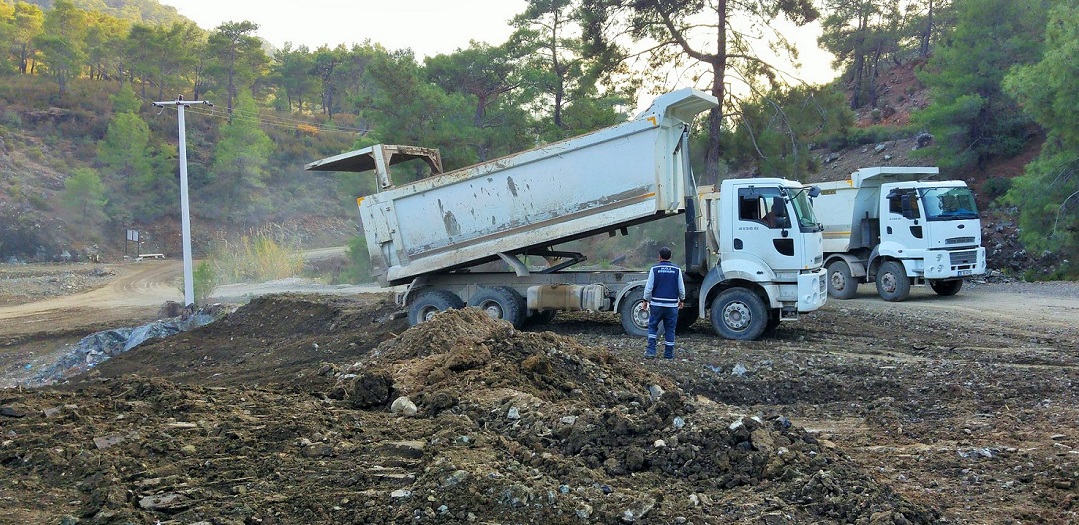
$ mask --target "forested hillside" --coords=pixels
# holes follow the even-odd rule
[[[320,224],[354,225],[354,197],[374,189],[369,175],[318,175],[301,171],[305,162],[380,142],[438,147],[449,170],[620,122],[634,112],[639,93],[659,93],[691,83],[723,100],[724,106],[702,118],[694,135],[695,167],[703,183],[734,175],[777,175],[811,181],[829,157],[899,138],[933,137],[907,161],[940,165],[957,176],[978,178],[983,200],[1006,221],[1017,221],[1030,250],[1066,261],[1077,255],[1079,132],[1066,112],[1075,105],[1079,9],[1066,0],[885,0],[723,3],[710,0],[675,10],[671,3],[622,0],[532,0],[512,22],[515,32],[506,42],[473,46],[426,59],[370,41],[354,45],[273,48],[260,39],[257,24],[243,20],[203,29],[153,0],[0,1],[0,249],[0,261],[122,253],[127,228],[151,233],[165,251],[175,252],[179,218],[176,108],[156,108],[151,102],[176,99],[211,101],[213,106],[192,106],[187,113],[188,157],[197,251],[211,240],[262,228],[306,236]],[[823,27],[820,45],[835,55],[839,78],[829,86],[805,86],[787,73],[797,54],[784,37],[787,30],[815,22]],[[1021,170],[990,172],[1037,147],[1044,142],[1039,158]],[[915,70],[918,80],[896,91],[887,80],[891,70]],[[394,176],[398,182],[426,175],[409,167]],[[774,59],[755,54],[764,42],[779,52]],[[1064,261],[1049,277],[1076,271]]]

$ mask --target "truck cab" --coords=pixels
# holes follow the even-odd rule
[[[889,301],[901,301],[908,297],[911,285],[928,284],[938,295],[949,296],[959,292],[964,278],[985,273],[985,250],[981,245],[980,218],[973,194],[963,181],[938,181],[939,170],[934,167],[890,167],[886,168],[864,168],[852,174],[850,180],[821,184],[822,193],[815,204],[824,225],[825,264],[829,274],[829,294],[840,299],[852,298],[859,282],[875,282],[880,296]]]
[[[698,301],[699,312],[709,312],[716,331],[730,338],[737,338],[724,332],[742,329],[753,331],[772,328],[783,320],[797,320],[800,313],[810,312],[822,307],[827,297],[826,274],[821,266],[823,258],[822,228],[814,213],[809,197],[818,191],[791,181],[777,178],[725,179],[717,192],[713,186],[699,188],[698,197],[704,212],[699,229],[707,233],[707,263]],[[763,327],[752,324],[767,311]],[[755,290],[757,298],[748,297],[745,290]]]

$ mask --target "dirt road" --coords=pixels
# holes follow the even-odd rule
[[[51,298],[46,300],[12,306],[0,307],[0,338],[22,336],[44,332],[51,333],[65,333],[85,327],[95,327],[112,323],[129,323],[154,315],[165,302],[182,300],[182,293],[171,281],[182,272],[182,264],[178,261],[142,261],[138,263],[109,266],[111,272],[116,272],[116,278],[102,287],[83,293]]]

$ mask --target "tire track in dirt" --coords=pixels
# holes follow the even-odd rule
[[[182,294],[171,282],[182,272],[182,264],[178,261],[142,261],[134,267],[122,266],[117,270],[123,273],[108,284],[88,292],[0,308],[0,337],[9,337],[46,331],[58,332],[82,326],[113,322],[129,323],[131,319],[140,319],[155,312],[165,301],[182,299]]]

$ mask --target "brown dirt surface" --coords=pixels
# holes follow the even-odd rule
[[[0,500],[6,506],[0,523],[635,523],[1073,523],[1079,520],[1079,353],[1079,286],[1069,283],[970,285],[953,298],[940,298],[918,288],[905,303],[884,303],[865,288],[853,301],[830,301],[822,311],[779,327],[773,337],[757,342],[719,341],[702,322],[678,338],[678,360],[641,360],[643,340],[623,335],[614,315],[563,314],[550,324],[521,331],[469,309],[439,315],[431,322],[407,330],[386,293],[341,297],[289,294],[260,297],[211,325],[139,346],[63,386],[0,391]]]

